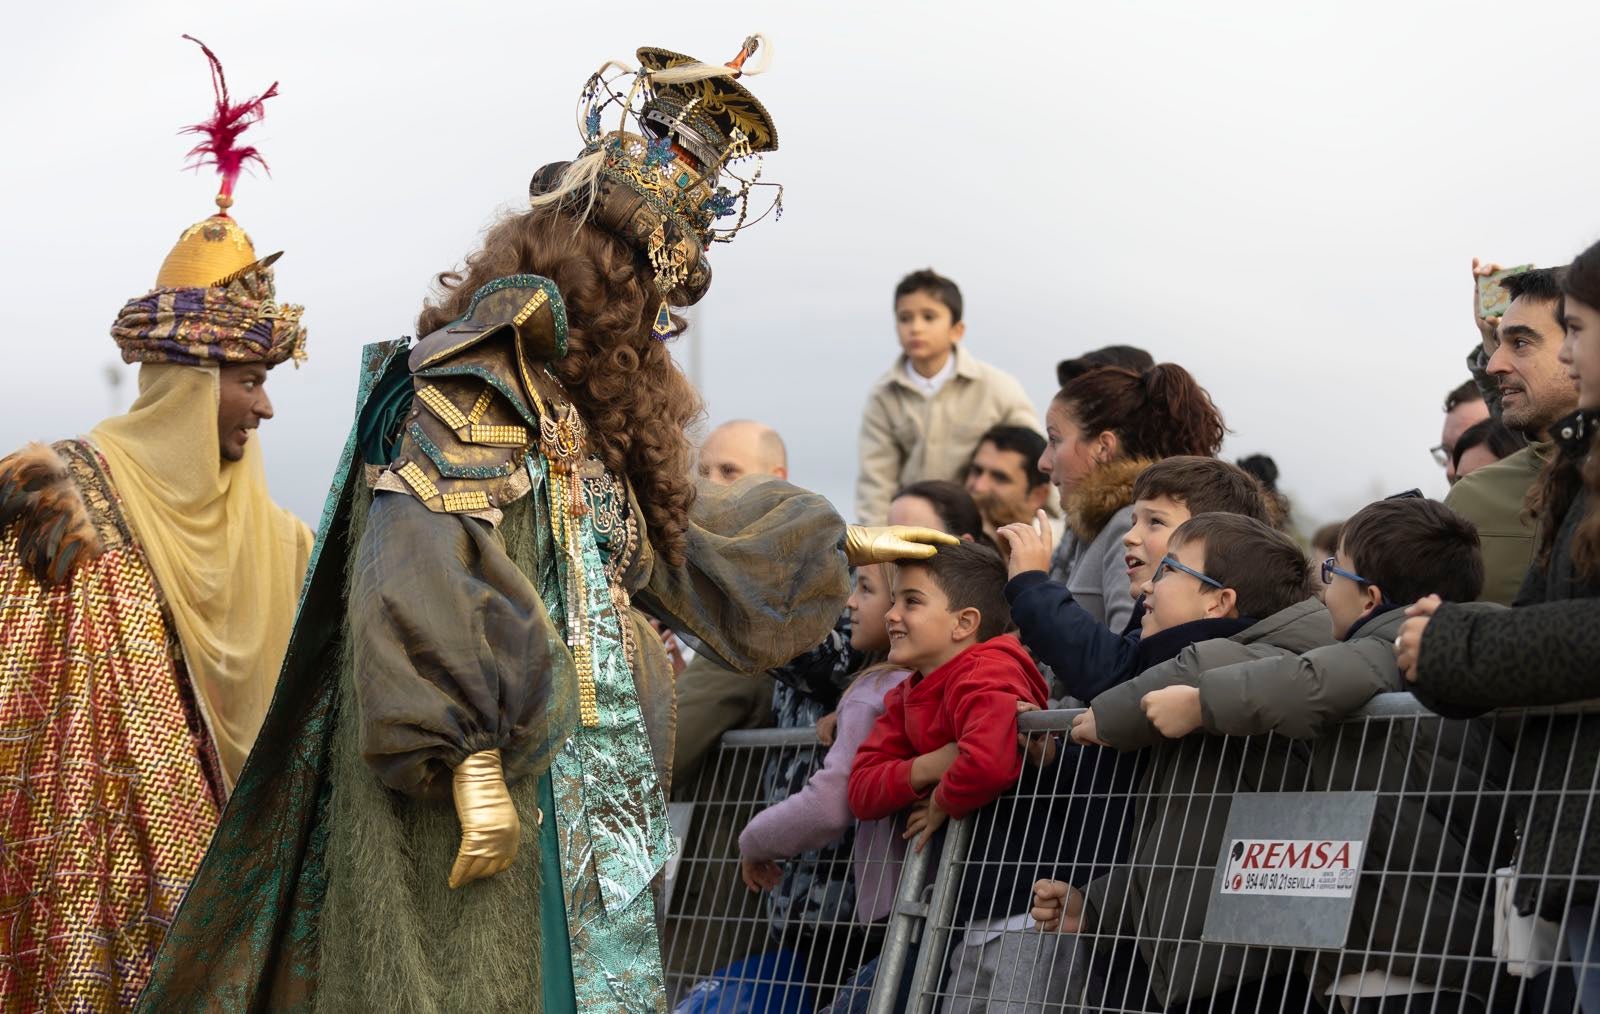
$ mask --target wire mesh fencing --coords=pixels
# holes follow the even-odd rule
[[[837,1011],[1033,1014],[1085,1011],[1600,1011],[1599,853],[1593,835],[1600,710],[1581,706],[1454,720],[1432,714],[1407,695],[1391,693],[1314,739],[1196,735],[1128,753],[1072,744],[1067,735],[1077,710],[1038,711],[1019,720],[1032,748],[1016,788],[965,820],[951,822],[925,853],[897,854],[898,829],[852,827],[834,846],[783,864],[783,883],[769,893],[750,890],[742,877],[738,836],[756,813],[801,785],[822,755],[810,730],[731,733],[701,775],[666,915],[663,939],[674,1006],[684,1013]]]
[[[675,1010],[705,1014],[712,1011],[865,1012],[889,930],[903,864],[921,874],[932,852],[906,854],[893,820],[866,825],[833,816],[831,844],[815,849],[765,841],[760,860],[741,863],[740,836],[758,813],[800,792],[820,766],[826,752],[809,729],[729,732],[688,791],[679,790],[671,807],[681,854],[667,886],[662,941],[669,996]],[[804,836],[814,842],[821,833],[808,824]],[[892,947],[898,969],[906,950]]]

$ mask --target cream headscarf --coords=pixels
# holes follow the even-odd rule
[[[267,711],[287,646],[312,540],[309,528],[269,498],[257,439],[249,439],[241,462],[225,462],[220,459],[218,431],[219,376],[217,367],[145,363],[139,372],[139,396],[127,414],[102,421],[89,435],[107,461],[127,519],[149,563],[175,623],[187,670],[220,755],[230,793]]]

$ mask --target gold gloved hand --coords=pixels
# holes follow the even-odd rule
[[[461,845],[449,876],[449,888],[454,889],[474,880],[490,877],[508,868],[516,856],[520,840],[520,821],[504,780],[500,751],[496,749],[472,753],[453,770],[453,801],[462,829]]]
[[[954,536],[931,529],[912,526],[871,526],[849,525],[846,530],[845,551],[850,566],[860,566],[906,559],[926,559],[936,555],[938,545],[958,545],[961,541]]]

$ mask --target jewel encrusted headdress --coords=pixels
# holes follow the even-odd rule
[[[781,218],[782,186],[761,181],[761,154],[777,150],[777,134],[768,112],[737,79],[764,70],[765,66],[744,67],[765,41],[756,34],[746,39],[735,59],[724,65],[706,64],[675,52],[649,47],[638,50],[638,69],[610,61],[589,78],[579,99],[578,122],[585,148],[575,160],[547,165],[536,172],[529,187],[532,207],[562,205],[627,241],[650,260],[660,301],[651,336],[664,340],[675,332],[669,306],[697,303],[710,284],[711,271],[704,251],[711,242],[729,242],[738,231],[772,214]],[[750,198],[756,187],[775,187],[772,203],[751,219]],[[615,129],[604,129],[614,116]]]
[[[189,168],[215,166],[222,180],[215,201],[219,211],[185,230],[161,265],[154,290],[126,304],[110,330],[126,362],[171,362],[185,365],[247,363],[264,363],[270,367],[292,357],[298,363],[305,359],[301,306],[276,302],[272,265],[282,253],[257,258],[250,238],[229,214],[238,175],[247,164],[267,165],[255,147],[237,144],[244,131],[263,117],[265,101],[277,95],[276,81],[260,95],[235,102],[230,95],[222,66],[213,52],[196,38],[184,36],[199,45],[210,65],[214,97],[213,116],[182,131],[202,138],[189,152]]]

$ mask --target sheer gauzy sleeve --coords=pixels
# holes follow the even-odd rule
[[[350,587],[350,627],[363,756],[386,785],[415,797],[449,799],[452,771],[469,753],[500,749],[507,782],[543,772],[577,722],[576,675],[569,652],[535,588],[507,555],[499,534],[481,520],[433,512],[408,495],[380,492],[375,496],[357,554]]]
[[[685,564],[676,567],[655,554],[646,583],[634,597],[640,608],[697,639],[725,668],[750,674],[778,666],[823,642],[838,620],[849,592],[849,576],[843,549],[845,524],[825,498],[776,479],[747,478],[729,487],[702,486],[691,511]]]

